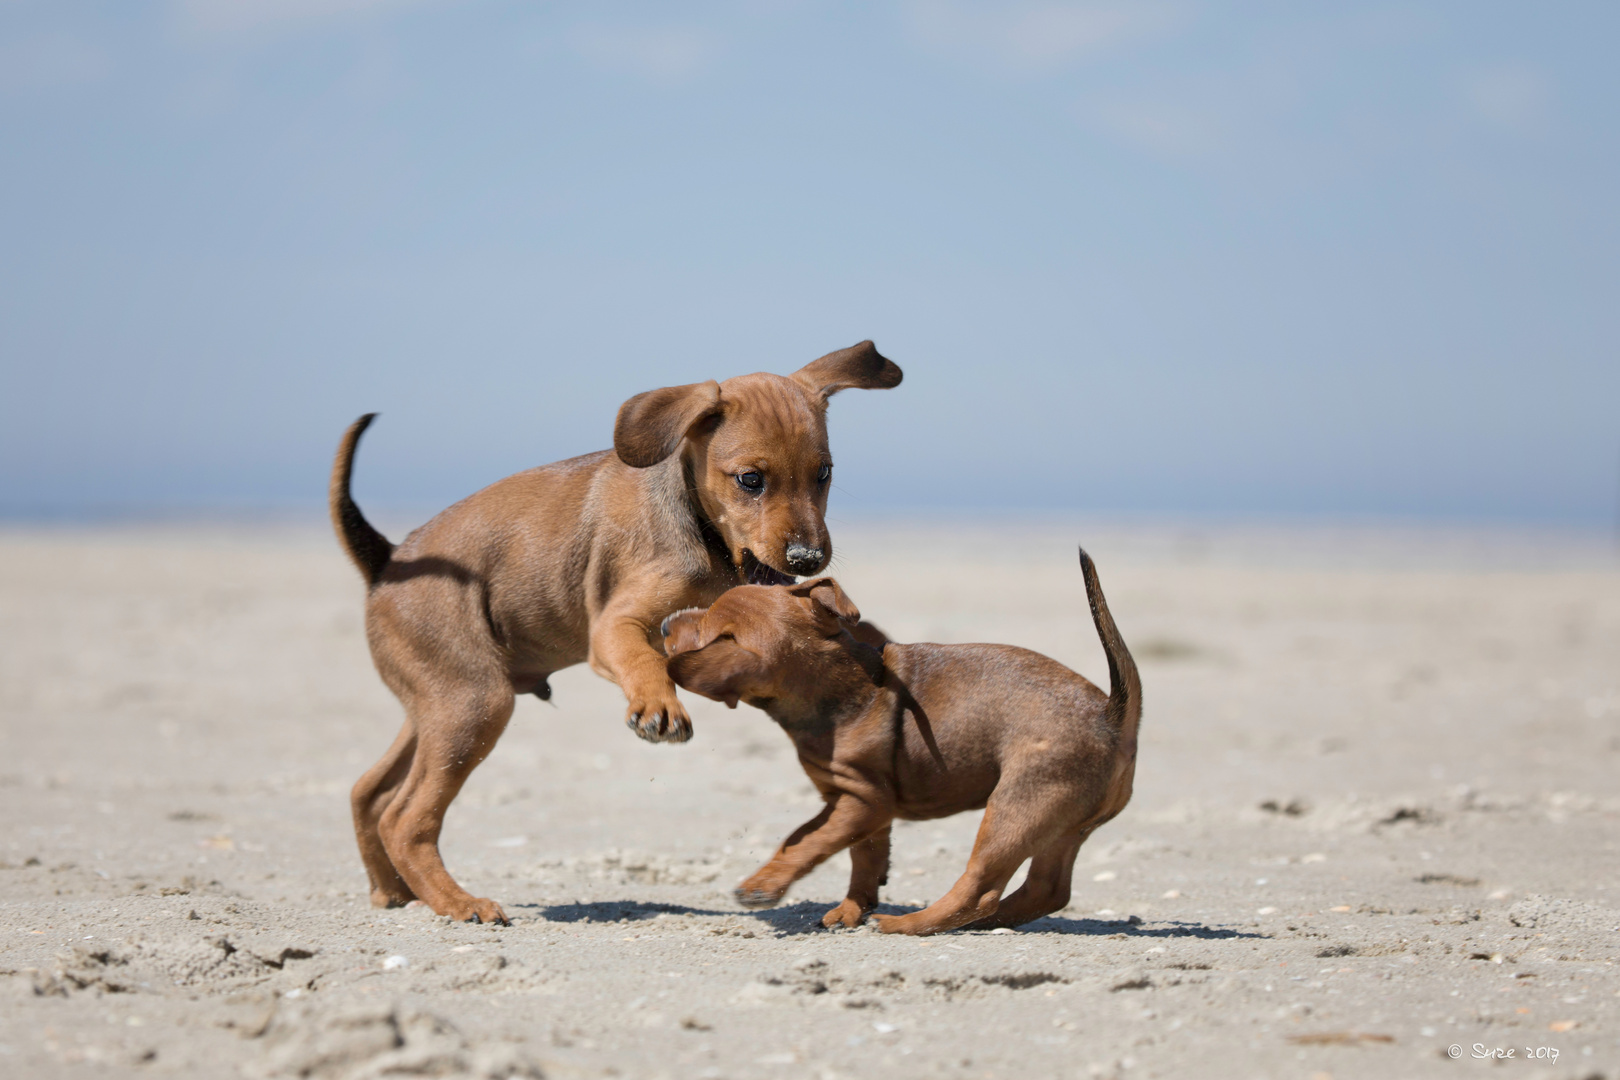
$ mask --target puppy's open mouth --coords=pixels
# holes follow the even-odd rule
[[[772,586],[777,585],[790,585],[796,583],[797,578],[781,572],[760,561],[749,549],[743,549],[740,568],[748,584]]]

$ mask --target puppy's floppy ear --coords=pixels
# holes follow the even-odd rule
[[[789,376],[811,393],[818,395],[824,400],[840,390],[848,388],[877,389],[893,388],[901,383],[903,374],[899,367],[878,353],[873,343],[869,339],[848,348],[827,354]]]
[[[793,595],[810,599],[823,611],[834,619],[853,625],[858,624],[861,617],[858,609],[832,577],[822,577],[787,587]]]
[[[673,655],[698,648],[712,640],[715,634],[705,636],[703,623],[707,608],[688,608],[666,616],[659,627],[666,655]]]
[[[614,432],[614,449],[623,463],[636,468],[646,468],[668,458],[695,427],[720,413],[720,386],[715,380],[705,382],[657,389],[639,394],[626,401],[618,412]]]
[[[719,636],[696,650],[679,653],[668,661],[668,673],[677,685],[711,699],[724,702],[729,708],[735,708],[743,690],[742,681],[761,670],[762,659],[759,655],[741,646],[731,636]]]

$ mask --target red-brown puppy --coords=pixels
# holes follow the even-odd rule
[[[446,810],[471,772],[490,752],[512,713],[516,692],[549,698],[549,674],[582,661],[621,686],[628,700],[627,723],[644,740],[680,742],[691,737],[691,726],[655,641],[662,618],[684,607],[707,604],[743,581],[777,583],[821,571],[833,554],[824,518],[832,465],[825,424],[827,399],[842,388],[890,388],[901,382],[901,370],[865,342],[823,357],[788,377],[760,374],[650,391],[627,400],[618,413],[612,449],[519,473],[470,496],[410,534],[397,549],[366,521],[348,493],[354,453],[371,416],[356,421],[343,438],[332,475],[331,510],[341,542],[367,580],[366,631],[378,673],[405,706],[406,722],[387,754],[353,787],[351,811],[375,906],[395,906],[420,898],[437,913],[463,920],[505,922],[500,905],[464,891],[444,868],[437,844]]]
[[[886,933],[929,934],[968,925],[980,928],[1016,926],[1058,910],[1069,901],[1073,865],[1083,840],[1122,810],[1132,793],[1141,693],[1136,667],[1111,618],[1090,559],[1082,549],[1080,559],[1094,622],[1108,657],[1111,694],[1043,655],[1005,645],[886,644],[875,638],[833,578],[784,587],[741,587],[725,593],[706,611],[679,612],[664,623],[670,674],[680,686],[734,706],[739,699],[766,711],[792,737],[804,768],[827,802],[821,813],[794,832],[766,865],[740,885],[735,895],[748,908],[776,905],[792,883],[834,853],[850,847],[853,867],[848,897],[822,919],[825,925],[857,926],[872,911],[887,875],[891,820],[936,818],[983,807],[985,811],[967,870],[947,894],[924,910],[903,916],[873,916]],[[1004,900],[1002,890],[1025,859],[1032,861],[1025,885]]]

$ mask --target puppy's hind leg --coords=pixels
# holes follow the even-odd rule
[[[505,678],[485,680],[479,688],[465,685],[443,689],[430,699],[414,698],[406,706],[416,733],[415,749],[402,782],[382,813],[378,830],[389,858],[412,892],[438,913],[462,921],[507,923],[503,909],[494,900],[472,897],[448,874],[437,846],[446,810],[476,766],[490,753],[512,714],[515,698]]]
[[[1043,831],[1015,808],[1010,812],[999,808],[993,796],[980,826],[967,869],[947,894],[923,910],[902,916],[873,915],[873,919],[884,933],[926,935],[957,928],[992,917],[1000,907],[1002,893],[1017,868],[1039,849]]]
[[[1060,838],[1034,855],[1024,883],[1001,902],[995,913],[989,917],[970,924],[970,929],[987,929],[1018,926],[1060,910],[1068,904],[1071,894],[1073,868],[1079,849],[1089,832],[1080,833]]]
[[[373,907],[399,907],[417,898],[390,860],[379,831],[380,819],[409,771],[416,746],[415,725],[408,720],[384,756],[356,782],[351,792],[351,807],[358,845],[370,882],[370,897]]]

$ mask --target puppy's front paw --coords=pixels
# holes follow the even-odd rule
[[[786,891],[785,886],[778,886],[757,876],[743,881],[734,891],[735,898],[743,907],[754,910],[774,907],[779,903]]]
[[[464,896],[447,903],[442,910],[436,908],[436,913],[448,916],[457,921],[489,924],[510,925],[509,920],[500,904],[490,899]]]
[[[685,709],[671,692],[667,697],[656,697],[632,698],[626,716],[626,725],[642,739],[652,742],[684,742],[691,739],[693,732],[691,721]]]
[[[926,935],[936,932],[936,928],[918,918],[919,913],[912,913],[907,915],[899,916],[876,914],[869,916],[881,932],[887,934]]]
[[[867,910],[853,900],[847,898],[836,907],[826,912],[821,921],[823,926],[829,928],[840,925],[850,929],[860,926],[867,918]]]
[[[373,888],[370,893],[370,901],[372,906],[378,908],[401,908],[413,903],[420,903],[413,893],[401,883],[391,888]]]

